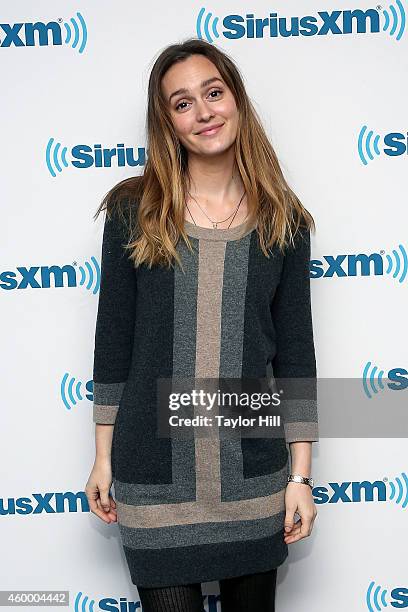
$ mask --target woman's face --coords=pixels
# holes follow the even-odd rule
[[[217,155],[224,152],[231,147],[236,138],[239,114],[232,92],[223,81],[219,72],[213,63],[203,55],[195,54],[184,60],[173,64],[165,74],[162,80],[162,91],[167,102],[175,131],[180,141],[189,152],[198,155]],[[212,131],[202,131],[214,126],[222,126]]]

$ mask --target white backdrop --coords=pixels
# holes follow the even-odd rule
[[[408,365],[406,321],[407,303],[407,137],[406,110],[408,54],[404,4],[396,0],[381,7],[359,0],[283,2],[222,0],[210,6],[185,2],[85,1],[21,1],[0,6],[1,145],[0,149],[2,222],[0,275],[2,368],[1,479],[0,502],[1,555],[0,590],[68,590],[70,609],[130,611],[138,606],[137,588],[130,581],[115,524],[106,525],[89,512],[84,489],[94,458],[94,425],[92,421],[92,364],[103,219],[91,219],[106,190],[121,179],[141,172],[144,161],[146,91],[149,71],[161,48],[197,34],[213,41],[233,57],[243,74],[248,92],[264,123],[289,183],[316,219],[317,231],[312,240],[312,293],[318,376],[362,378],[364,370],[374,384],[381,370],[387,375],[400,368],[402,392]],[[313,472],[318,515],[311,537],[289,546],[289,558],[278,572],[277,611],[328,612],[408,608],[408,577],[406,569],[408,494],[406,438],[323,438],[313,446]],[[268,18],[272,14],[294,18],[294,27],[306,15],[320,33],[271,36],[267,27],[263,37],[250,37],[251,17]],[[100,148],[130,149],[140,166],[100,163]],[[360,268],[354,276],[349,263],[358,254],[377,254],[384,269]],[[203,585],[207,612],[220,611],[217,582]],[[353,485],[384,481],[383,495],[352,495]],[[328,260],[343,255],[342,274],[331,274]],[[332,495],[339,486],[347,489],[348,497]],[[348,11],[357,10],[350,30]],[[370,9],[365,27],[360,14]]]

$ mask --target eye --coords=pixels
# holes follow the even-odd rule
[[[222,90],[218,89],[214,89],[216,90],[211,91],[209,95],[213,94],[214,93],[218,93],[222,94]]]
[[[222,94],[223,92],[223,91],[219,89],[215,89],[210,92],[209,91],[209,96],[213,99],[218,99],[219,96],[212,96],[212,94]],[[175,110],[185,110],[186,107],[180,108],[182,104],[187,104],[189,103],[185,101],[181,101],[175,106]]]
[[[178,110],[182,103],[183,104],[187,104],[187,102],[183,101],[179,103],[178,103],[175,108],[177,110]]]

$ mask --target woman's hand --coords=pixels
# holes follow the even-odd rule
[[[85,488],[85,492],[89,503],[90,510],[106,523],[117,522],[116,503],[113,498],[109,493],[112,480],[112,475],[110,457],[95,459],[94,465]]]
[[[286,512],[284,525],[285,529],[284,542],[288,544],[295,542],[310,535],[312,530],[314,521],[317,515],[317,511],[312,494],[312,490],[309,485],[293,482],[288,482],[285,493],[285,504]],[[294,515],[296,511],[299,515],[300,519],[294,523]]]

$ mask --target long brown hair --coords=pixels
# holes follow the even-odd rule
[[[202,54],[215,65],[224,81],[232,92],[239,112],[238,128],[235,144],[235,160],[247,195],[248,211],[248,225],[255,221],[262,251],[269,257],[268,250],[275,244],[282,250],[291,242],[300,226],[316,229],[313,218],[305,208],[285,180],[276,155],[257,114],[246,92],[241,74],[230,57],[214,45],[198,38],[189,38],[184,42],[167,46],[156,59],[149,77],[147,108],[147,145],[148,155],[143,174],[125,179],[114,186],[104,197],[95,215],[95,220],[102,210],[106,209],[109,218],[116,210],[129,227],[129,240],[126,248],[130,250],[130,256],[136,267],[144,262],[150,267],[155,264],[173,265],[174,259],[181,263],[175,247],[181,235],[190,249],[190,242],[184,230],[184,221],[188,171],[188,152],[176,136],[167,103],[162,93],[161,82],[167,70],[176,62],[182,61],[194,54]],[[124,213],[123,201],[129,202]]]

